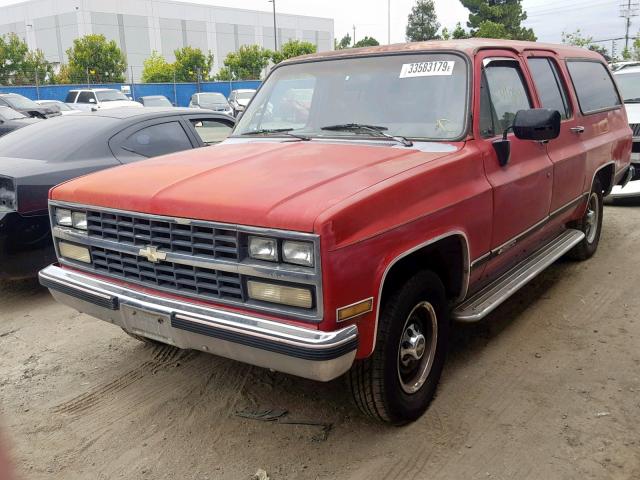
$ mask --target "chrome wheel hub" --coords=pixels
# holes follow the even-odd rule
[[[416,393],[424,384],[431,370],[434,361],[437,342],[437,317],[433,306],[428,302],[419,302],[412,310],[406,319],[399,345],[397,365],[398,376],[402,389],[409,394]]]
[[[593,243],[596,237],[598,229],[599,217],[600,212],[599,205],[600,200],[598,196],[595,192],[592,192],[590,196],[586,214],[585,215],[585,233],[586,239],[588,243]]]

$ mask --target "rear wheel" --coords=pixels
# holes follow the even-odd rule
[[[583,232],[585,236],[582,241],[573,248],[568,254],[570,258],[577,260],[585,260],[591,257],[596,251],[598,246],[602,228],[603,212],[603,192],[600,180],[597,176],[594,180],[593,186],[588,198],[587,208],[582,218],[571,226]]]
[[[424,413],[434,396],[444,363],[448,341],[449,323],[445,292],[441,281],[433,272],[425,271],[416,274],[388,298],[381,312],[375,350],[371,357],[355,364],[349,373],[349,384],[356,404],[364,414],[385,422],[400,425],[416,419]]]

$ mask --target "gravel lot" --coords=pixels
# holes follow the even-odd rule
[[[640,268],[640,206],[606,207],[604,232],[597,256],[585,263],[558,262],[480,325],[458,326],[438,396],[423,419],[401,429],[372,424],[357,413],[342,380],[320,384],[194,352],[142,345],[112,326],[59,305],[33,281],[0,285],[0,426],[21,479],[249,479],[259,468],[267,471],[271,479],[341,478],[354,479],[640,479]],[[237,416],[237,412],[268,411],[275,415],[288,411],[275,423]]]

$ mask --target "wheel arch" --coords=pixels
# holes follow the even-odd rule
[[[591,183],[588,188],[592,188],[596,178],[600,180],[601,185],[603,188],[604,197],[610,194],[615,184],[615,162],[611,161],[599,167],[595,172]]]
[[[470,271],[470,260],[469,243],[467,235],[460,229],[442,234],[402,252],[389,261],[381,277],[376,308],[374,341],[372,351],[375,347],[379,325],[379,316],[385,300],[400,284],[416,272],[427,268],[433,270],[441,279],[444,285],[448,300],[453,303],[461,301],[466,295],[468,287]]]

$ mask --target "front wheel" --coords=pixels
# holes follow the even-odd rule
[[[585,236],[582,241],[573,248],[569,253],[569,257],[575,260],[585,260],[593,256],[597,249],[601,235],[603,215],[603,191],[600,181],[596,176],[588,200],[587,207],[582,218],[571,226],[583,232]]]
[[[387,300],[380,314],[377,339],[374,353],[368,359],[357,362],[349,372],[349,384],[356,404],[364,414],[382,421],[398,425],[407,423],[420,417],[428,407],[434,396],[444,363],[448,344],[449,324],[447,305],[444,287],[437,275],[429,271],[422,271],[413,276]]]

